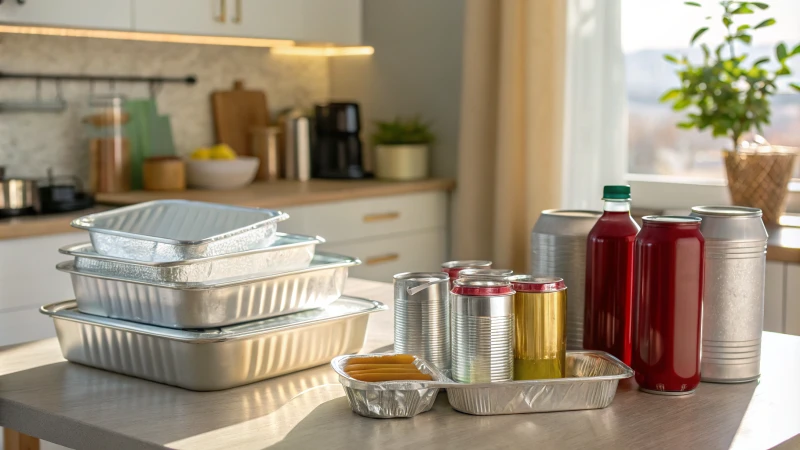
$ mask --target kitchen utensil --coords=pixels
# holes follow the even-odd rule
[[[168,283],[147,282],[111,275],[98,275],[75,268],[74,261],[62,262],[56,266],[59,271],[70,273],[78,307],[81,312],[171,328],[213,328],[303,311],[326,306],[341,296],[348,273],[348,268],[361,263],[358,259],[332,254],[317,252],[308,268],[299,270],[232,282]]]
[[[762,212],[756,208],[729,206],[700,206],[692,208],[691,215],[702,218],[700,229],[705,240],[705,263],[704,274],[701,380],[727,383],[756,380],[760,374],[761,339],[763,324],[767,239],[768,235],[761,218]]]
[[[283,130],[282,136],[283,150],[283,172],[286,179],[293,180],[306,181],[310,178],[312,168],[311,156],[312,134],[312,127],[310,119],[299,109],[293,109],[283,113],[280,120]]]
[[[100,254],[143,261],[157,261],[164,262],[223,255],[262,247],[274,241],[276,234],[277,222],[287,219],[288,215],[279,211],[181,200],[157,200],[80,217],[71,223],[73,227],[89,231],[94,250]]]
[[[249,155],[248,144],[248,133],[251,128],[259,126],[268,126],[270,122],[266,95],[263,91],[255,90],[244,90],[244,83],[240,80],[236,80],[231,91],[214,91],[211,96],[217,142],[227,144],[240,155]]]
[[[450,368],[451,351],[449,317],[450,319],[450,308],[448,296],[448,275],[440,272],[427,273],[421,272],[408,272],[394,275],[394,333],[395,352],[418,355],[436,365],[439,369],[446,370]]]
[[[315,142],[313,146],[311,158],[312,165],[311,173],[314,178],[363,178],[365,175],[362,158],[362,142],[360,138],[360,113],[358,104],[351,102],[321,104],[315,106]]]
[[[378,354],[366,354],[362,355],[344,355],[336,357],[331,361],[331,365],[339,376],[339,380],[343,387],[352,410],[363,417],[380,418],[412,417],[430,410],[433,406],[439,391],[439,387],[427,387],[429,383],[410,381],[372,382],[368,383],[357,380],[349,376],[343,369],[351,358],[378,357],[384,355]],[[436,383],[445,383],[449,381],[445,376],[436,366],[425,360],[418,358],[413,362],[422,373],[429,374]]]
[[[375,177],[379,179],[394,180],[418,180],[428,178],[429,174],[429,145],[419,144],[417,145],[376,145],[374,150],[375,160]]]
[[[632,340],[632,366],[639,389],[648,393],[668,395],[684,395],[692,393],[700,382],[700,358],[702,305],[704,274],[704,239],[700,231],[701,218],[685,216],[644,216],[642,229],[637,235],[635,245],[635,264],[637,275],[634,290],[634,328]]]
[[[183,159],[173,156],[160,156],[146,158],[143,165],[143,186],[145,190],[164,191],[178,191],[186,189],[186,171]]]
[[[320,237],[311,237],[278,233],[278,239],[270,246],[225,255],[170,262],[146,262],[97,254],[90,243],[83,243],[63,247],[58,251],[75,257],[75,268],[100,275],[119,276],[145,282],[168,283],[196,283],[200,282],[244,280],[250,278],[301,269],[308,267],[314,255],[316,245],[325,241]]]
[[[187,182],[189,187],[201,189],[224,190],[241,188],[250,184],[255,179],[259,166],[259,158],[252,156],[240,156],[233,160],[196,160],[192,159],[186,160]]]
[[[279,159],[278,136],[280,133],[280,127],[253,127],[250,131],[250,153],[259,159],[259,167],[256,176],[257,179],[267,181],[274,181],[278,179],[280,174]]]
[[[48,169],[48,178],[39,182],[38,194],[39,198],[39,212],[43,214],[66,212],[89,208],[94,205],[94,197],[83,191],[82,183],[79,177],[71,176],[53,176],[52,169]]]
[[[36,213],[36,203],[37,183],[34,179],[13,178],[5,177],[0,180],[0,217],[9,217],[34,214]]]
[[[451,293],[451,307],[452,377],[456,382],[475,383],[513,380],[514,354],[514,320],[513,291],[508,282],[455,279]]]
[[[385,305],[375,301],[346,297],[342,297],[328,307],[234,326],[202,330],[176,330],[86,314],[78,312],[75,301],[67,301],[43,306],[39,311],[53,318],[63,356],[69,361],[197,391],[222,390],[325,364],[338,354],[357,352],[364,343],[369,314],[387,309]]]
[[[570,287],[569,301],[567,303],[567,349],[583,349],[584,304],[585,290],[587,235],[603,212],[597,211],[567,210],[544,210],[534,226],[531,236],[531,259],[532,273],[539,276],[555,276],[563,278],[566,285]]]
[[[562,279],[557,277],[538,277],[527,275],[519,275],[511,278],[511,286],[514,291],[514,327],[515,337],[514,360],[514,380],[526,380],[563,378],[565,374],[567,295],[567,288]]]

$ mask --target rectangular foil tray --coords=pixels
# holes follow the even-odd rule
[[[358,357],[374,357],[385,356],[385,354],[366,354],[362,355],[346,355],[335,357],[330,364],[339,376],[339,380],[343,387],[352,410],[359,415],[372,418],[388,418],[411,417],[429,411],[432,407],[440,390],[439,386],[429,386],[432,382],[416,381],[362,382],[351,377],[343,370],[350,358]],[[423,373],[430,374],[435,382],[446,382],[450,381],[440,370],[430,363],[420,358],[416,358],[414,363]]]
[[[244,251],[268,245],[276,239],[277,222],[287,219],[288,215],[279,211],[182,200],[157,200],[84,216],[72,221],[71,226],[89,231],[91,241],[98,254],[142,261],[164,262],[216,256]]]
[[[77,269],[73,260],[57,264],[57,269],[70,274],[79,312],[172,328],[212,328],[268,318],[327,306],[341,296],[348,274],[348,268],[361,263],[358,259],[336,254],[317,252],[308,268],[290,272],[231,282],[185,283],[161,283],[133,280],[122,277],[99,275]]]
[[[250,278],[307,268],[313,257],[316,245],[325,241],[320,237],[312,237],[277,233],[278,239],[270,246],[232,254],[172,262],[146,262],[98,254],[89,242],[62,247],[59,252],[75,257],[75,268],[86,272],[147,282],[166,283],[197,283]]]
[[[387,309],[381,302],[344,296],[327,307],[235,326],[196,331],[169,329],[80,313],[74,300],[42,306],[40,311],[53,318],[63,356],[69,361],[191,390],[202,391],[222,390],[294,372],[323,364],[338,354],[358,351],[364,344],[369,314]]]

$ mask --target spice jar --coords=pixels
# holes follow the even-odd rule
[[[85,125],[85,133],[88,139],[88,143],[90,167],[90,191],[97,193],[106,193],[123,192],[131,190],[131,155],[130,142],[126,134],[125,125],[129,120],[129,114],[123,110],[124,97],[113,95],[111,96],[94,96],[89,100],[88,111],[82,120]]]

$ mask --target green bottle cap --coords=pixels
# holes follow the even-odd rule
[[[629,185],[605,185],[603,191],[603,199],[621,199],[623,200],[631,198]]]

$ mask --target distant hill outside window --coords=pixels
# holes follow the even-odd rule
[[[681,0],[622,0],[622,44],[625,55],[627,92],[629,119],[629,173],[665,175],[707,179],[720,179],[725,177],[720,151],[730,145],[727,139],[712,139],[710,131],[680,130],[675,125],[683,116],[672,111],[669,105],[659,103],[658,99],[664,91],[677,85],[678,79],[673,66],[662,58],[663,53],[688,54],[691,61],[702,62],[702,53],[699,48],[689,51],[689,40],[694,31],[710,23],[712,28],[701,40],[714,48],[722,39],[721,8],[716,0],[701,0],[702,9],[685,6]],[[747,51],[753,60],[766,56],[774,56],[775,43],[783,40],[791,49],[800,42],[800,0],[761,0],[771,5],[767,12],[737,16],[737,23],[758,24],[763,18],[775,17],[777,25],[754,31],[753,47],[739,47],[737,51]],[[772,100],[772,125],[764,130],[764,136],[771,144],[800,147],[800,95],[785,86]],[[790,65],[793,72],[791,82],[800,82],[800,61],[794,60]],[[710,21],[703,20],[707,16],[713,16]]]

